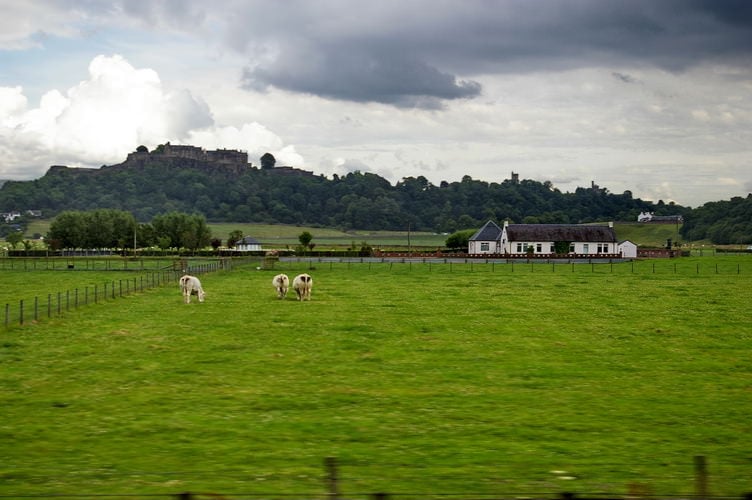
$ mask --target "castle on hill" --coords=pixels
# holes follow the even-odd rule
[[[200,147],[188,145],[171,145],[168,141],[166,144],[158,146],[153,152],[149,152],[146,148],[138,148],[134,153],[129,153],[126,162],[135,162],[149,158],[154,155],[158,155],[169,158],[179,158],[205,162],[221,163],[231,165],[248,165],[248,153],[244,151],[229,149],[207,150]]]

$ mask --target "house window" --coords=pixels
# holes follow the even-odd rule
[[[517,253],[523,253],[523,244],[520,242],[518,242],[517,245]]]
[[[575,244],[570,242],[569,253],[575,253]]]
[[[549,253],[554,254],[555,252],[555,246],[553,243],[551,244],[550,245]]]
[[[481,242],[480,247],[481,252],[489,252],[490,246],[488,242]]]
[[[584,243],[583,246],[583,254],[588,254],[589,252],[589,245],[588,243]]]
[[[542,253],[542,243],[537,243],[536,246],[536,253]]]
[[[609,253],[609,245],[604,243],[602,244],[598,244],[598,247],[597,252],[600,253]]]

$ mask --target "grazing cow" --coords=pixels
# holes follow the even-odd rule
[[[202,288],[202,286],[198,278],[188,275],[183,275],[179,281],[181,290],[186,304],[190,303],[190,299],[191,295],[197,295],[199,302],[204,302],[205,293]]]
[[[272,283],[276,290],[279,299],[283,299],[285,298],[289,288],[289,277],[285,274],[278,274],[273,278]]]
[[[311,276],[307,274],[300,274],[294,278],[293,283],[293,288],[297,295],[297,299],[300,301],[306,300],[310,300],[312,285],[313,281]]]

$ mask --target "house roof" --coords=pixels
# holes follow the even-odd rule
[[[261,242],[256,239],[255,238],[250,236],[247,236],[242,239],[235,244],[238,245],[261,245]]]
[[[511,224],[506,227],[508,241],[525,241],[527,242],[538,241],[599,242],[617,242],[616,235],[613,227],[596,225],[549,224]]]
[[[499,240],[502,230],[499,226],[492,221],[489,220],[486,224],[473,235],[469,240],[472,241],[494,241]]]

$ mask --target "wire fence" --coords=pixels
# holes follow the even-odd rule
[[[149,498],[187,500],[335,500],[524,500],[752,500],[752,492],[742,492],[737,495],[715,495],[711,493],[709,485],[711,477],[705,456],[699,455],[693,458],[694,471],[687,479],[692,483],[692,493],[676,494],[653,494],[647,484],[641,483],[630,484],[626,492],[619,493],[609,492],[563,491],[548,487],[546,491],[525,492],[525,493],[500,490],[496,493],[449,492],[436,489],[436,484],[430,484],[428,488],[422,492],[412,491],[392,492],[380,491],[371,492],[353,491],[351,482],[342,477],[338,458],[326,456],[321,473],[316,478],[319,485],[305,492],[291,493],[268,491],[237,491],[230,493],[207,493],[204,488],[174,493],[59,493],[16,494],[12,495],[0,493],[0,499],[11,498],[99,499],[108,498],[137,500]],[[142,472],[138,477],[143,478]]]
[[[356,267],[366,267],[370,270],[416,270],[452,272],[544,273],[620,274],[625,275],[682,275],[686,276],[737,275],[752,275],[752,262],[745,259],[722,259],[706,261],[695,259],[628,261],[620,259],[502,259],[455,258],[437,257],[355,257],[351,258],[333,257],[280,257],[279,262],[283,264],[309,268],[320,268],[325,267],[333,270],[335,266]]]
[[[248,259],[221,258],[212,260],[201,260],[179,259],[172,261],[166,269],[164,260],[142,260],[137,263],[128,263],[110,259],[82,259],[77,262],[80,266],[78,270],[116,271],[125,270],[136,271],[145,270],[137,276],[109,280],[93,285],[58,291],[5,303],[0,311],[3,326],[7,328],[11,326],[37,322],[62,315],[67,312],[93,304],[107,303],[125,297],[170,284],[175,284],[182,274],[198,275],[223,270],[230,270],[236,265]],[[59,259],[1,259],[0,270],[35,271],[72,269]],[[147,271],[147,266],[154,266],[156,270]]]

